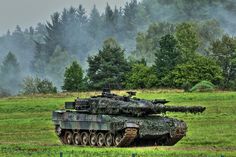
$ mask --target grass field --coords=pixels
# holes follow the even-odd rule
[[[0,157],[5,156],[59,156],[59,152],[63,152],[63,156],[107,156],[111,157],[124,156],[131,156],[131,154],[136,153],[136,157],[143,156],[213,156],[236,156],[236,92],[195,93],[184,93],[180,91],[168,91],[164,92],[158,91],[138,91],[137,97],[149,99],[161,98],[165,98],[171,101],[170,105],[201,105],[207,107],[206,111],[202,114],[196,114],[196,115],[181,113],[176,114],[171,113],[167,113],[168,116],[174,117],[186,121],[188,125],[188,132],[186,137],[185,137],[173,147],[162,147],[118,148],[97,148],[85,147],[65,146],[61,145],[54,132],[54,127],[51,121],[51,112],[56,109],[63,108],[63,103],[66,101],[73,101],[77,96],[82,97],[87,97],[96,93],[84,93],[56,95],[26,96],[3,98],[0,99]],[[118,92],[122,94],[124,92]]]

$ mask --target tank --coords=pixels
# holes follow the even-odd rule
[[[202,113],[205,109],[205,107],[197,106],[170,106],[164,105],[169,102],[164,99],[147,100],[134,97],[136,93],[134,92],[127,92],[129,96],[120,96],[111,93],[109,89],[104,89],[101,95],[83,99],[79,98],[72,102],[65,102],[65,109],[53,111],[52,115],[52,119],[55,126],[55,131],[61,142],[68,145],[81,145],[85,146],[87,145],[100,147],[104,146],[109,147],[114,146],[118,147],[141,146],[166,145],[170,146],[175,144],[185,136],[187,131],[187,124],[182,120],[180,120],[166,116],[166,112]]]

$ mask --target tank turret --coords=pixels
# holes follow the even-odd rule
[[[102,95],[94,96],[90,98],[82,99],[78,98],[73,102],[66,102],[65,104],[65,108],[68,109],[74,109],[78,111],[78,112],[82,112],[96,114],[123,115],[125,114],[129,116],[143,116],[151,114],[159,114],[169,112],[175,112],[196,113],[202,113],[205,109],[205,107],[197,106],[166,106],[165,104],[169,102],[168,100],[162,99],[148,100],[132,97],[135,96],[136,92],[127,92],[129,96],[119,96],[115,94],[113,94],[108,90],[106,88],[106,90],[102,92]]]

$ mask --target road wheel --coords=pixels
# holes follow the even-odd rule
[[[76,145],[80,145],[81,143],[81,138],[80,133],[76,132],[75,134],[74,132],[73,139],[73,144]]]
[[[72,144],[73,142],[73,136],[71,131],[66,131],[64,135],[64,140],[65,144]]]
[[[97,136],[97,144],[99,147],[104,146],[105,142],[105,137],[103,133],[99,133]]]
[[[97,142],[97,137],[96,133],[91,133],[90,135],[89,142],[90,146],[96,146]]]
[[[84,146],[88,145],[89,141],[89,134],[86,132],[82,132],[81,135],[81,144]]]
[[[105,138],[105,145],[108,147],[113,146],[113,135],[110,133],[106,133]]]
[[[119,146],[117,145],[121,142],[122,138],[122,135],[121,134],[117,134],[114,138],[114,142],[115,146]]]

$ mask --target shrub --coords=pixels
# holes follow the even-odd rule
[[[165,83],[167,87],[185,88],[183,89],[188,90],[189,90],[189,88],[202,81],[202,80],[206,80],[211,82],[215,84],[219,84],[221,82],[222,78],[222,73],[221,69],[214,60],[201,56],[196,56],[195,58],[185,63],[178,65],[162,80],[163,84]]]
[[[202,81],[193,86],[190,90],[190,92],[210,92],[215,90],[215,85],[208,81]]]
[[[48,80],[44,79],[45,80],[42,80],[38,83],[37,88],[39,93],[47,94],[50,93],[57,93],[57,91],[56,87],[54,87],[52,82]]]
[[[36,77],[37,78],[27,77],[23,80],[22,89],[22,93],[25,94],[37,94],[41,93],[45,94],[52,93],[56,93],[57,91],[56,87],[53,86],[53,83],[46,79],[42,80]]]
[[[129,88],[136,89],[151,88],[156,86],[157,80],[157,78],[155,74],[151,68],[143,64],[134,64],[132,67],[131,71],[127,74],[126,79],[126,88],[131,89]]]

